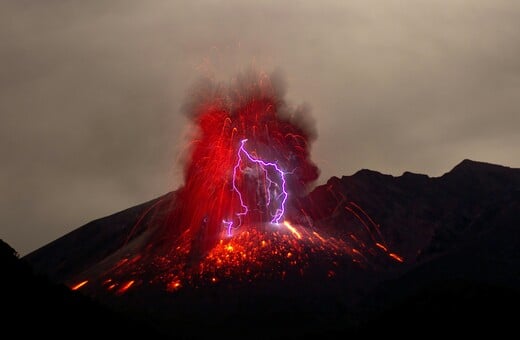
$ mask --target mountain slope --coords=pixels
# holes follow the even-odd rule
[[[204,239],[204,235],[186,237],[175,233],[177,193],[173,192],[151,201],[87,224],[24,257],[38,272],[70,286],[88,280],[82,292],[111,307],[143,314],[163,329],[175,323],[172,335],[201,336],[207,330],[259,337],[306,334],[325,328],[333,335],[369,331],[374,324],[385,324],[388,329],[400,320],[395,312],[412,319],[420,315],[432,319],[430,325],[453,318],[451,311],[442,318],[438,311],[447,308],[482,314],[490,320],[508,316],[485,308],[498,309],[491,301],[506,299],[516,303],[520,284],[520,249],[519,224],[520,170],[492,164],[465,160],[442,176],[433,178],[407,172],[398,177],[363,169],[351,176],[334,177],[302,198],[294,201],[286,216],[290,224],[250,226],[230,239],[222,240],[208,252],[193,252]],[[300,321],[292,324],[285,319],[288,314]],[[468,291],[467,298],[456,299],[464,291]]]

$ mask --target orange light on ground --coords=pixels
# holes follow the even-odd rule
[[[170,282],[167,287],[167,291],[172,292],[177,290],[181,288],[182,285],[181,284],[180,280],[175,280],[171,282]]]
[[[385,242],[375,231],[366,237],[362,234],[358,237],[351,233],[333,237],[325,232],[319,233],[311,228],[301,225],[292,225],[289,221],[285,221],[276,228],[266,228],[273,224],[254,226],[245,224],[230,237],[216,241],[216,245],[211,248],[206,253],[196,254],[200,257],[191,256],[191,249],[194,245],[193,236],[183,233],[173,246],[174,251],[165,256],[154,256],[155,263],[161,271],[149,283],[162,282],[166,291],[173,293],[191,286],[196,288],[207,284],[214,285],[234,277],[243,282],[252,282],[259,279],[275,276],[285,280],[288,274],[305,276],[304,269],[308,266],[310,259],[319,256],[330,259],[330,266],[324,269],[324,278],[333,279],[339,275],[333,267],[338,267],[338,262],[333,259],[351,258],[353,262],[361,266],[369,265],[375,256],[387,256],[399,263],[404,261],[400,256],[389,251]],[[101,281],[106,290],[111,291],[118,295],[125,293],[129,288],[137,286],[139,281],[128,281],[129,276],[135,278],[143,269],[136,265],[147,257],[141,256],[137,262],[127,260],[117,264],[109,274]],[[126,275],[119,279],[111,275],[121,276],[124,269]],[[269,266],[273,270],[266,271]],[[190,266],[185,265],[190,261]]]

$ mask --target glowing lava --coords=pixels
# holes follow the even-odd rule
[[[71,290],[77,290],[79,289],[88,283],[88,280],[83,280],[85,281],[80,282],[75,285],[71,287]]]
[[[192,253],[193,242],[186,232],[174,243],[174,251],[166,253],[157,253],[144,259],[124,258],[110,270],[106,271],[99,280],[106,291],[119,295],[123,294],[131,287],[145,284],[151,286],[158,285],[162,289],[172,293],[187,287],[198,288],[220,284],[237,285],[259,281],[267,282],[292,279],[333,280],[337,278],[337,274],[354,267],[367,268],[383,264],[399,263],[404,261],[395,254],[388,251],[384,245],[380,243],[371,247],[355,238],[347,237],[335,237],[324,235],[319,232],[300,225],[293,225],[286,221],[282,224],[266,223],[254,226],[245,225],[236,231],[233,236],[220,239],[214,247],[200,260],[193,262]]]

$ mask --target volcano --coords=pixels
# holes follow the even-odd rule
[[[480,292],[484,284],[517,291],[518,285],[518,201],[520,185],[519,169],[465,160],[443,176],[436,178],[407,172],[398,178],[364,169],[351,176],[332,177],[324,185],[313,187],[320,171],[310,158],[310,145],[316,136],[306,106],[294,107],[285,102],[283,88],[275,76],[252,72],[240,75],[227,86],[204,80],[195,88],[184,109],[193,126],[193,135],[188,144],[183,185],[155,199],[85,225],[24,257],[36,271],[111,308],[142,317],[169,336],[198,337],[205,333],[264,338],[306,336],[313,333],[371,330],[370,319],[387,325],[389,307],[405,301],[412,294],[421,294],[433,281],[444,287]],[[517,293],[505,293],[499,298],[516,301]],[[429,296],[436,296],[439,286],[435,286]]]
[[[118,310],[133,313],[149,320],[172,336],[195,337],[208,333],[266,338],[353,334],[354,330],[367,334],[383,326],[386,331],[400,329],[399,323],[407,319],[425,327],[446,330],[445,326],[470,327],[461,319],[499,333],[515,324],[503,306],[515,306],[519,302],[520,256],[519,220],[520,204],[520,169],[469,160],[465,160],[439,178],[407,172],[397,177],[365,169],[350,176],[334,177],[303,196],[285,212],[283,222],[261,217],[246,219],[230,234],[225,222],[215,240],[210,240],[208,217],[203,216],[194,231],[189,228],[171,228],[172,221],[184,221],[180,214],[184,194],[181,189],[82,226],[23,257],[37,272]]]

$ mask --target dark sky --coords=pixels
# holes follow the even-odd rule
[[[282,71],[287,85],[287,101],[292,105],[310,105],[318,136],[312,147],[312,158],[322,171],[318,185],[333,175],[351,175],[362,167],[397,176],[407,171],[438,177],[466,158],[520,168],[520,2],[507,0],[421,0],[251,1],[126,1],[4,0],[0,2],[0,160],[1,237],[23,255],[92,220],[145,201],[177,188],[183,182],[180,161],[188,125],[180,110],[192,85],[203,75],[226,82],[251,65],[264,72]]]

